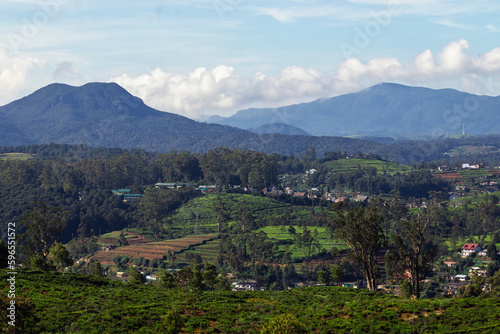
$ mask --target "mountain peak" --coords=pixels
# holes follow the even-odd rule
[[[383,82],[367,88],[364,90],[373,92],[382,91],[402,92],[404,91],[422,89],[426,89],[428,88],[420,87],[414,87],[408,86],[401,84],[395,83]]]
[[[142,100],[132,95],[116,83],[106,83],[94,82],[77,87],[59,83],[48,85],[21,99],[0,107],[0,115],[3,126],[8,125],[8,131],[3,131],[4,136],[15,139],[7,142],[8,145],[17,145],[37,143],[63,142],[73,144],[85,143],[92,146],[108,146],[131,148],[147,146],[150,150],[166,151],[177,148],[196,147],[200,148],[224,146],[225,139],[244,134],[248,136],[249,132],[225,126],[199,123],[182,116],[171,113],[158,111],[144,104]],[[217,133],[206,140],[202,138],[206,133]]]

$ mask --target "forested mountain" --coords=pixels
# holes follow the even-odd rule
[[[316,147],[319,152],[340,150],[350,152],[371,151],[382,146],[368,141],[329,137],[330,138],[280,135],[273,134],[260,136],[251,132],[223,125],[200,123],[179,115],[159,111],[145,105],[142,100],[133,96],[115,83],[90,83],[80,87],[76,87],[60,84],[53,84],[45,87],[28,96],[0,108],[0,129],[1,133],[0,146],[23,145],[52,143],[81,144],[104,147],[137,148],[150,151],[167,152],[174,150],[185,150],[201,152],[218,147],[244,148],[284,154],[294,154],[303,152],[312,146]]]
[[[4,134],[1,140],[1,145],[48,143],[52,142],[74,144],[84,143],[93,146],[132,148],[142,148],[150,150],[166,151],[177,148],[190,148],[194,150],[204,150],[208,147],[220,146],[241,136],[248,135],[248,132],[226,126],[210,125],[199,123],[175,114],[158,111],[147,106],[139,99],[131,95],[117,84],[111,83],[90,83],[78,88],[61,84],[53,84],[43,88],[28,96],[0,108]]]
[[[500,97],[478,96],[450,89],[437,90],[384,83],[366,89],[359,92],[331,98],[324,98],[311,102],[276,108],[251,109],[243,110],[228,118],[217,117],[212,119],[214,123],[229,125],[245,129],[251,129],[267,124],[279,122],[298,127],[312,135],[323,136],[350,136],[354,135],[375,136],[389,136],[407,138],[443,136],[447,134],[461,134],[465,122],[465,133],[475,135],[500,134],[500,115],[497,111],[500,106]]]

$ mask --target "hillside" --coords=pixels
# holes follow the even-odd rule
[[[75,87],[62,84],[51,84],[21,99],[0,107],[0,130],[3,135],[0,139],[0,146],[9,146],[53,143],[84,144],[95,147],[115,147],[128,149],[137,148],[149,151],[166,152],[173,150],[187,150],[195,152],[201,152],[218,147],[243,148],[285,154],[293,154],[302,153],[312,146],[316,146],[319,152],[340,150],[354,153],[358,150],[369,151],[380,149],[382,145],[363,140],[329,137],[329,138],[272,134],[260,135],[247,131],[228,126],[197,122],[182,116],[171,113],[159,111],[149,107],[115,83],[90,83],[80,87]]]
[[[228,118],[213,118],[213,122],[247,129],[256,128],[265,124],[279,122],[298,127],[313,135],[322,136],[389,136],[405,138],[432,137],[456,134],[462,134],[464,122],[466,133],[473,135],[500,134],[500,115],[496,111],[500,106],[500,97],[478,96],[450,89],[437,90],[384,83],[366,89],[359,92],[330,98],[325,98],[310,102],[277,108],[267,108],[242,110]]]
[[[0,145],[17,145],[54,142],[72,144],[84,143],[93,146],[132,148],[146,148],[150,150],[167,151],[175,147],[191,147],[194,151],[224,144],[224,139],[230,140],[250,133],[226,126],[216,126],[199,123],[178,115],[155,110],[145,105],[143,101],[131,95],[117,84],[109,83],[91,83],[80,87],[76,87],[60,84],[53,84],[45,87],[28,96],[0,108],[0,116],[4,122],[10,125],[1,140]]]
[[[333,333],[403,333],[429,332],[438,333],[490,331],[500,326],[500,304],[498,298],[482,298],[410,300],[383,294],[348,288],[330,287],[301,288],[288,291],[218,291],[214,294],[203,291],[198,298],[182,289],[168,290],[149,285],[132,286],[119,282],[76,275],[51,272],[20,271],[16,277],[16,286],[18,290],[16,328],[23,333],[127,333],[165,333],[175,327],[183,333],[211,332],[236,333],[258,333],[271,319],[284,314],[290,314],[310,332]],[[3,290],[0,294],[0,314],[5,320],[8,298]],[[8,278],[6,270],[1,270],[0,277],[4,282]],[[2,330],[7,330],[7,322],[2,322]]]
[[[129,245],[112,249],[108,251],[100,251],[93,255],[92,258],[104,264],[112,264],[113,257],[117,255],[126,256],[130,258],[130,259],[142,257],[149,260],[158,259],[162,259],[169,251],[174,252],[179,252],[194,246],[203,244],[208,240],[216,239],[216,235],[200,235],[198,236],[189,236],[179,239],[167,240],[159,242],[147,242]]]
[[[253,132],[260,135],[265,134],[276,134],[295,135],[310,136],[307,132],[297,127],[282,123],[273,123],[269,124],[265,124],[251,130]]]
[[[392,162],[379,160],[372,160],[356,158],[350,159],[342,159],[329,161],[324,163],[324,166],[330,171],[335,173],[339,173],[351,171],[360,168],[371,167],[376,168],[378,173],[385,174],[391,174],[407,172],[411,170],[411,168],[407,166],[398,164]]]

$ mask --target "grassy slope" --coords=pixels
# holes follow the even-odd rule
[[[500,328],[500,300],[487,298],[410,300],[368,291],[334,287],[304,288],[279,292],[217,292],[213,295],[209,292],[202,293],[197,303],[194,297],[180,291],[168,291],[145,285],[132,287],[119,282],[89,280],[85,277],[71,274],[28,272],[20,271],[16,280],[17,293],[35,302],[38,321],[31,322],[30,327],[32,333],[127,333],[150,333],[165,332],[160,326],[163,316],[173,309],[178,309],[183,324],[182,332],[258,333],[262,325],[271,318],[284,313],[292,313],[301,322],[305,324],[309,332],[332,333],[415,333],[421,332],[444,333],[466,333],[482,330],[491,331]],[[3,269],[0,273],[0,280],[6,282],[7,274]],[[0,305],[0,315],[4,320],[6,305]]]
[[[184,233],[190,234],[194,232],[196,225],[195,215],[198,214],[198,230],[208,233],[217,231],[217,214],[214,208],[217,203],[217,199],[218,195],[210,194],[190,200],[187,204],[178,209],[171,218],[172,226],[166,226],[174,235]],[[274,218],[284,214],[288,210],[290,210],[293,218],[297,218],[304,219],[308,216],[310,208],[301,206],[294,206],[266,197],[255,196],[247,194],[235,194],[221,193],[220,197],[232,214],[235,211],[238,203],[245,202],[251,207],[257,220],[262,218],[265,224],[271,224]]]
[[[371,160],[356,158],[351,159],[343,159],[330,161],[323,163],[330,171],[337,173],[347,172],[358,169],[358,166],[365,167],[373,167],[377,168],[377,173],[382,174],[384,170],[389,174],[395,174],[398,172],[406,172],[412,170],[409,166],[397,164],[397,163],[390,162],[378,160]]]
[[[30,159],[34,157],[34,155],[26,153],[3,153],[5,154],[0,154],[0,160],[5,159],[13,159],[22,160],[26,160]]]
[[[269,238],[280,240],[293,240],[294,236],[288,233],[289,226],[285,226],[284,232],[281,226],[266,226],[258,230],[265,232]],[[309,226],[308,229],[312,232],[317,229],[318,233],[318,240],[321,245],[322,249],[327,251],[331,250],[332,244],[328,237],[328,230],[324,227],[319,227]],[[300,258],[304,257],[304,253],[299,249],[293,245],[290,245],[290,250],[292,250],[292,258]],[[345,249],[346,245],[339,240],[333,240],[333,246],[339,249]],[[302,233],[304,228],[297,226],[293,225],[296,233]],[[280,246],[280,250],[284,250],[285,246]],[[315,252],[315,254],[319,252]]]
[[[462,203],[467,200],[473,206],[475,206],[482,202],[486,200],[487,196],[496,195],[494,196],[500,197],[500,191],[496,191],[498,192],[493,192],[489,194],[479,194],[477,195],[464,197],[459,199],[451,200],[450,203],[453,204]],[[460,246],[464,244],[470,242],[467,240],[471,239],[475,242],[479,242],[481,236],[468,236],[463,239],[457,240],[457,246]],[[462,207],[451,207],[447,209],[451,212],[456,212],[461,214],[463,209]],[[484,242],[489,243],[493,239],[493,234],[489,234],[484,237]],[[448,236],[444,241],[444,242],[448,247],[451,251],[452,247],[451,243]],[[495,245],[500,249],[500,242]]]

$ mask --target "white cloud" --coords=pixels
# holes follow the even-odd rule
[[[466,15],[491,13],[500,10],[500,5],[497,1],[491,0],[478,0],[473,2],[464,0],[352,0],[344,1],[342,5],[334,5],[330,2],[322,0],[313,0],[306,2],[280,2],[279,6],[273,6],[274,2],[270,2],[266,5],[247,7],[253,9],[257,14],[270,16],[282,23],[288,23],[301,19],[325,17],[336,20],[346,22],[350,22],[362,19],[368,19],[372,18],[374,9],[379,10],[389,10],[392,16],[402,16],[413,15],[440,19],[434,21],[440,24],[455,28],[466,29],[472,29],[467,25],[455,22],[452,17],[461,18]]]
[[[12,53],[9,49],[0,44],[0,106],[11,101],[13,96],[15,96],[25,89],[27,84],[29,84],[28,80],[33,71],[44,65],[44,61],[37,58]]]
[[[413,62],[405,64],[394,58],[375,58],[363,63],[357,59],[353,58],[348,59],[341,64],[337,71],[339,79],[347,81],[376,83],[383,81],[400,81],[413,84],[420,83],[430,83],[450,79],[459,79],[463,76],[477,74],[485,76],[500,73],[500,48],[496,48],[485,54],[479,55],[475,57],[471,56],[465,52],[469,49],[469,43],[465,40],[461,39],[450,43],[435,57],[430,50],[426,50],[416,56]]]
[[[293,6],[288,8],[278,7],[249,7],[260,14],[270,16],[282,23],[288,23],[303,18],[331,17],[342,18],[340,17],[352,19],[359,17],[360,13],[343,6],[344,7],[328,5],[313,6],[306,4],[302,6]]]
[[[355,58],[348,59],[340,64],[333,74],[329,74],[296,66],[287,66],[276,76],[258,72],[251,76],[242,76],[231,66],[221,66],[211,69],[200,67],[187,74],[169,73],[159,68],[145,74],[133,77],[126,74],[111,79],[142,99],[148,104],[160,110],[182,114],[192,118],[200,118],[204,115],[218,114],[229,115],[243,108],[260,106],[273,107],[308,101],[322,97],[329,97],[359,90],[365,87],[382,82],[398,82],[403,84],[428,86],[436,88],[446,87],[453,82],[455,88],[478,93],[478,80],[483,83],[489,77],[500,74],[500,47],[483,54],[472,56],[468,54],[469,44],[465,39],[451,42],[435,55],[429,50],[425,50],[416,56],[412,62],[404,63],[393,57],[379,57],[363,62]],[[485,94],[491,95],[500,94],[500,85],[490,85]]]
[[[500,29],[496,27],[496,26],[492,24],[488,24],[487,26],[486,24],[486,28],[488,31],[495,32],[499,32],[500,30]]]
[[[230,114],[245,106],[256,105],[281,105],[300,102],[309,99],[351,91],[357,85],[350,83],[344,85],[333,77],[314,70],[291,66],[284,68],[278,76],[269,76],[259,71],[250,77],[245,77],[236,72],[233,67],[225,66],[219,66],[213,69],[198,68],[186,75],[169,73],[158,68],[149,73],[134,77],[125,74],[110,80],[119,84],[132,93],[140,97],[150,105],[161,110],[183,114],[189,117],[198,118],[204,114]]]
[[[68,61],[65,61],[59,64],[58,64],[54,72],[53,77],[55,80],[70,81],[81,81],[83,78],[79,71],[75,68],[73,63]]]
[[[440,18],[442,19],[437,19],[433,21],[436,23],[447,27],[460,29],[467,30],[471,30],[475,29],[474,27],[460,23],[458,23],[454,21],[449,18]]]

